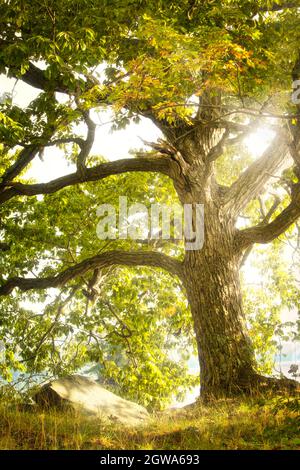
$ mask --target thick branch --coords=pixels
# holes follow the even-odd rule
[[[41,69],[29,61],[28,64],[28,69],[22,74],[20,74],[20,70],[12,63],[7,63],[5,64],[9,71],[9,76],[14,78],[19,79],[31,86],[37,89],[45,91],[46,90],[52,90],[56,92],[64,93],[69,94],[74,94],[74,90],[70,90],[63,80],[62,76],[55,77],[55,81],[50,80],[47,76],[44,70]],[[7,41],[0,38],[0,49],[13,45]],[[92,78],[89,77],[86,83],[86,88],[88,89],[92,87],[94,83]]]
[[[14,164],[6,170],[2,177],[1,176],[0,191],[8,183],[11,181],[22,172],[35,157],[39,150],[39,148],[35,146],[30,146],[23,149],[22,150]]]
[[[291,202],[273,221],[268,224],[264,225],[261,224],[256,226],[239,231],[236,237],[237,246],[242,250],[255,243],[268,243],[275,239],[283,233],[294,223],[295,223],[300,216],[300,190],[298,186],[296,194],[294,194]]]
[[[27,71],[20,77],[15,77],[20,79],[29,85],[35,88],[42,90],[46,90],[53,87],[49,80],[46,76],[44,71],[40,69],[30,62],[29,63],[29,67]],[[69,93],[68,89],[63,83],[56,79],[55,88],[54,86],[56,92]]]
[[[161,268],[174,275],[181,275],[182,263],[174,258],[168,256],[158,252],[154,252],[138,251],[134,252],[118,251],[112,251],[100,254],[85,260],[73,266],[54,276],[42,278],[19,278],[19,277],[8,279],[0,288],[0,296],[8,295],[16,288],[26,291],[33,289],[42,290],[40,289],[55,288],[63,286],[68,282],[74,279],[80,275],[83,275],[89,271],[99,268],[103,268],[115,265],[132,266],[149,266]]]
[[[17,195],[22,195],[31,196],[41,194],[51,194],[65,187],[81,183],[100,180],[112,175],[121,174],[126,172],[141,171],[157,172],[171,176],[171,168],[172,160],[164,155],[160,157],[148,157],[123,159],[112,162],[103,163],[93,168],[87,168],[83,171],[74,173],[58,178],[47,183],[34,184],[10,183],[8,188],[0,196],[0,203],[4,203]]]
[[[253,199],[257,197],[264,189],[272,174],[280,169],[286,161],[288,156],[288,145],[282,133],[280,133],[273,141],[263,155],[249,166],[232,185],[229,189],[225,197],[224,207],[228,210],[235,216],[240,213],[243,208]]]

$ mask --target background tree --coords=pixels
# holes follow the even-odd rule
[[[255,243],[269,243],[294,226],[300,214],[299,105],[291,103],[291,83],[299,77],[299,2],[249,1],[183,1],[144,2],[136,1],[108,2],[99,0],[78,2],[72,0],[43,2],[9,1],[1,5],[0,70],[42,91],[26,110],[17,107],[8,99],[4,100],[1,111],[2,159],[1,201],[3,269],[0,295],[15,298],[15,290],[36,291],[52,288],[69,289],[67,300],[79,283],[83,296],[82,279],[86,279],[91,297],[98,274],[114,266],[145,266],[163,269],[181,281],[191,309],[201,372],[201,391],[204,397],[246,392],[262,384],[274,385],[275,381],[258,375],[253,348],[246,330],[239,277],[239,268]],[[37,195],[49,195],[53,211],[59,212],[60,201],[72,200],[74,191],[88,191],[88,183],[128,172],[151,172],[164,175],[172,181],[181,204],[205,204],[205,242],[202,250],[186,251],[183,256],[174,257],[168,247],[149,247],[124,244],[120,249],[105,249],[99,253],[85,246],[73,253],[71,259],[65,258],[58,245],[55,251],[58,261],[44,266],[43,256],[34,248],[26,252],[26,264],[17,262],[20,253],[8,225],[17,214],[26,211],[27,221],[37,216]],[[152,145],[152,150],[137,157],[111,162],[94,162],[89,156],[97,130],[91,114],[94,109],[110,109],[113,113],[114,127],[119,128],[142,118],[150,119],[163,132],[164,140]],[[22,173],[48,146],[64,146],[67,158],[77,166],[74,172],[47,183],[33,183],[22,179]],[[245,167],[243,162],[229,158],[232,149],[237,150],[244,138],[265,122],[276,135],[262,156]],[[255,225],[241,227],[240,221],[256,198],[265,196],[269,183],[281,181],[287,195],[278,189],[274,197],[262,202],[261,216]],[[86,134],[83,138],[75,130],[79,123],[85,123]],[[236,177],[226,185],[223,180],[228,173]],[[276,177],[289,166],[280,179]],[[34,269],[35,278],[27,276]],[[44,224],[45,234],[51,225]],[[64,222],[72,224],[72,216]]]

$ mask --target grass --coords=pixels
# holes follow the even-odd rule
[[[300,450],[300,399],[277,399],[270,400],[235,400],[219,401],[207,406],[199,405],[195,408],[172,411],[152,418],[148,424],[138,428],[126,428],[120,424],[109,425],[96,419],[88,419],[70,412],[50,412],[52,413],[22,411],[15,405],[0,404],[0,449],[18,450],[37,449],[78,449],[110,450],[115,449],[193,450],[220,449],[246,450],[259,449],[265,450],[274,449]]]

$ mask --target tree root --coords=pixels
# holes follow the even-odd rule
[[[229,387],[222,389],[214,389],[212,386],[209,391],[207,390],[202,390],[196,402],[207,403],[222,399],[238,399],[243,397],[256,397],[278,395],[283,395],[294,396],[300,394],[300,383],[295,380],[284,377],[279,378],[262,376],[261,374],[251,373],[250,374],[244,375],[237,384],[233,384]]]
[[[295,380],[283,376],[279,378],[273,377],[269,377],[263,376],[259,374],[254,374],[248,382],[248,384],[241,384],[241,388],[244,392],[252,394],[259,394],[272,393],[276,394],[281,393],[286,393],[290,395],[296,394],[300,392],[300,383]]]

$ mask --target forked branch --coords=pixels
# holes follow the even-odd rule
[[[293,223],[295,223],[300,216],[300,184],[298,183],[295,188],[290,204],[270,223],[263,225],[262,224],[239,231],[236,236],[237,247],[241,250],[245,249],[255,243],[261,243],[263,244],[268,243],[275,239],[285,232]]]

